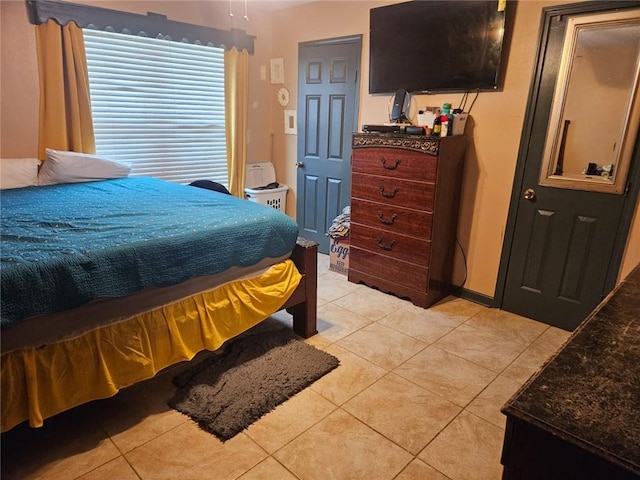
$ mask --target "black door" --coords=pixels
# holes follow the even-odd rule
[[[351,167],[351,134],[357,130],[357,109],[359,90],[359,75],[361,52],[361,36],[304,43],[299,44],[298,114],[297,179],[297,219],[301,236],[319,242],[319,252],[329,253],[329,242],[326,233],[333,220],[350,201]]]
[[[604,193],[562,188],[541,186],[539,182],[547,129],[561,57],[568,14],[577,13],[574,6],[548,8],[544,15],[537,66],[531,90],[519,156],[496,294],[497,304],[505,310],[572,331],[600,302],[614,286],[637,197],[637,185],[620,194]],[[638,177],[638,145],[636,145],[628,178]],[[584,2],[596,4],[605,2]]]

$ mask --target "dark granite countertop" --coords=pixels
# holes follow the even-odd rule
[[[640,265],[601,304],[580,326],[550,361],[521,388],[503,407],[503,413],[526,421],[583,449],[600,456],[633,472],[640,474]]]

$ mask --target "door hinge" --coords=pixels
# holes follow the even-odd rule
[[[625,188],[624,192],[624,196],[628,196],[628,192],[630,191],[632,181],[628,181]]]
[[[357,83],[358,79],[358,70],[356,70],[355,73],[355,78],[354,83]]]

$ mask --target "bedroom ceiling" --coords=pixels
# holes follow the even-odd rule
[[[318,0],[246,0],[248,10],[260,11],[264,11],[264,12],[280,10],[307,3],[312,3]],[[244,11],[245,4],[245,0],[230,0],[230,3],[234,11]]]

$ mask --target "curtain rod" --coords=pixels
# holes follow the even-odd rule
[[[217,47],[228,49],[235,47],[240,51],[246,49],[250,54],[254,54],[254,42],[255,36],[247,35],[245,31],[238,29],[224,30],[181,22],[167,19],[165,15],[149,12],[145,15],[119,11],[98,7],[64,2],[57,0],[26,0],[27,10],[30,23],[36,25],[44,23],[51,19],[60,25],[64,25],[73,20],[79,27],[103,30],[111,30],[119,33],[140,34],[153,38],[162,35],[179,42],[186,40],[190,43],[212,44]]]

